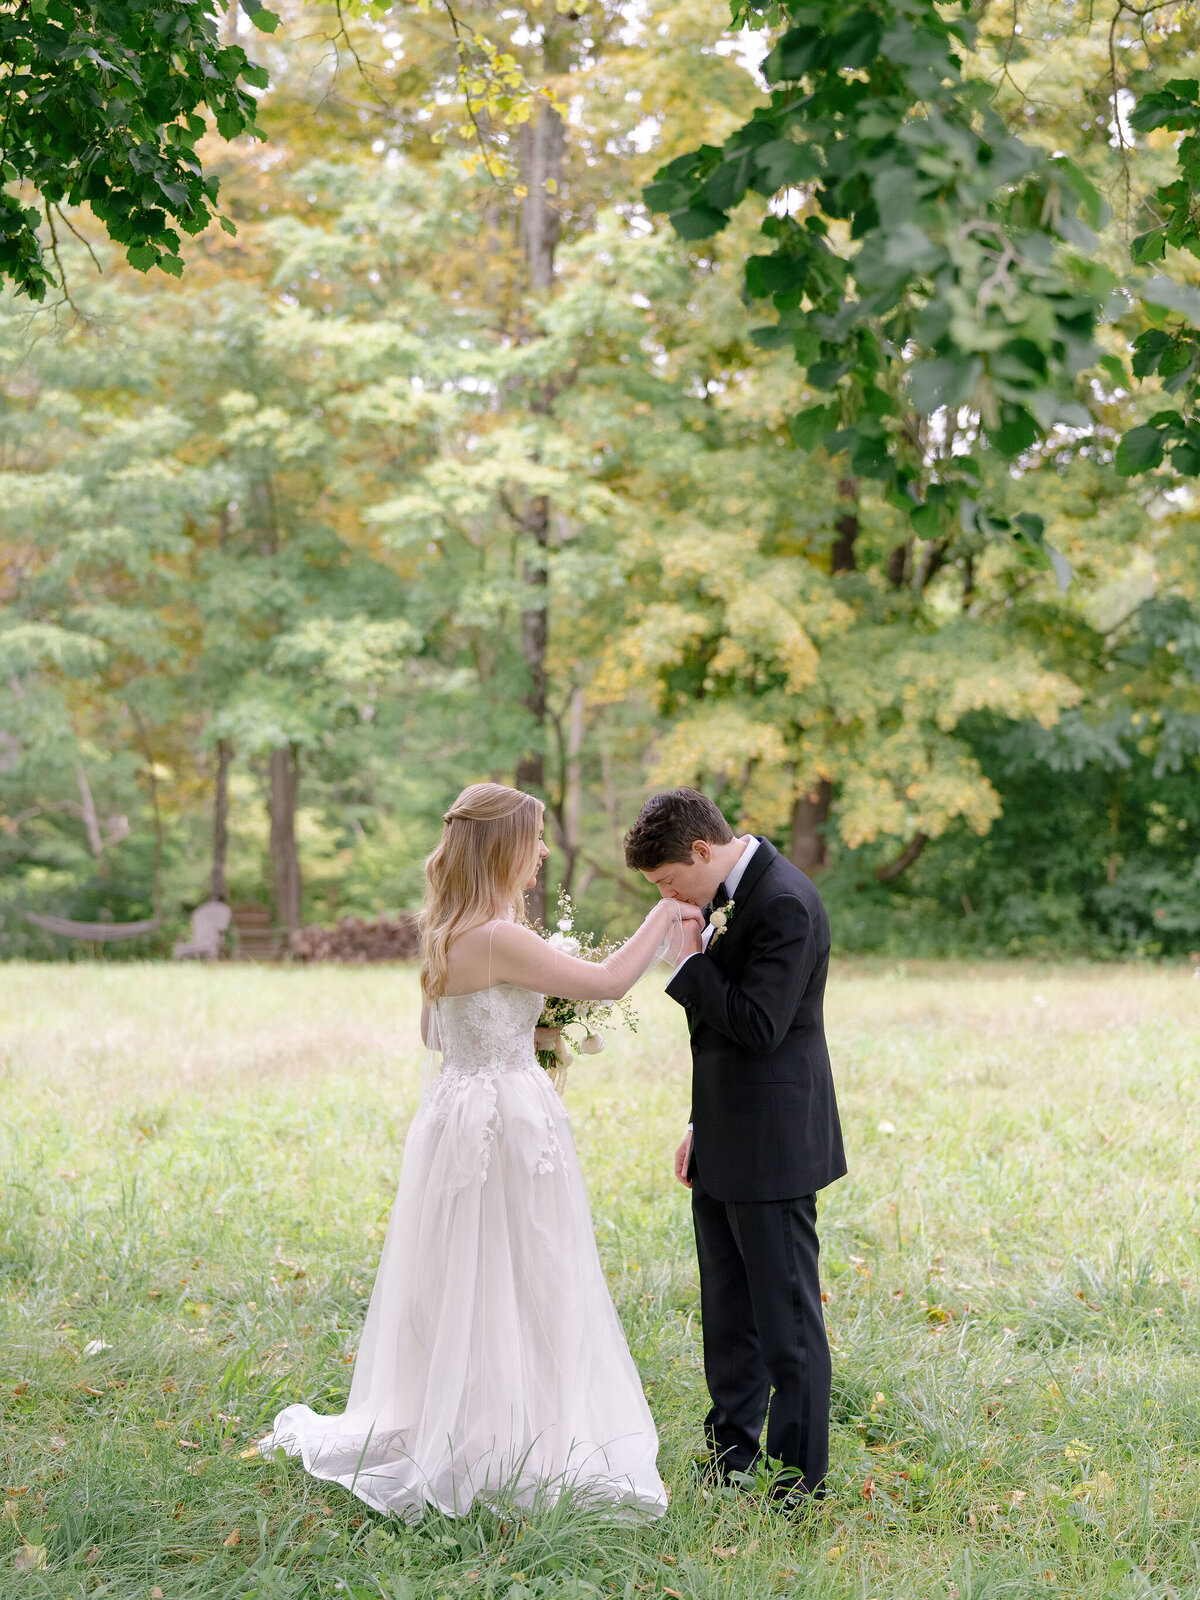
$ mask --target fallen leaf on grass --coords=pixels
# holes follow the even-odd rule
[[[664,1588],[662,1592],[664,1596],[673,1597],[673,1600],[686,1600],[681,1592],[672,1588]]]
[[[202,1444],[182,1439],[178,1439],[179,1447],[194,1450],[198,1450],[202,1448]]]
[[[827,1553],[827,1559],[832,1563],[838,1561],[844,1553],[844,1547],[836,1546],[830,1548]]]
[[[738,1546],[718,1546],[714,1545],[713,1552],[719,1559],[728,1559],[734,1556],[738,1553]]]
[[[259,1453],[257,1444],[247,1449],[239,1452],[239,1459],[248,1459],[258,1457]]]
[[[1027,1491],[1021,1490],[1013,1490],[1010,1495],[1010,1505],[1015,1508],[1021,1507],[1027,1495]]]
[[[1100,1471],[1093,1478],[1085,1480],[1078,1485],[1074,1492],[1076,1498],[1091,1497],[1097,1499],[1106,1498],[1111,1492],[1114,1486],[1112,1477],[1105,1471]]]
[[[873,1481],[873,1477],[869,1476],[865,1480],[861,1491],[862,1497],[869,1501],[873,1499],[876,1492],[876,1488]]]
[[[83,1558],[88,1565],[93,1565],[100,1560],[102,1553],[98,1545],[94,1544]]]
[[[32,1545],[25,1543],[18,1548],[14,1558],[14,1568],[20,1571],[43,1570],[47,1569],[47,1547],[43,1545]]]
[[[89,1356],[95,1355],[112,1348],[111,1344],[100,1338],[93,1338],[86,1343],[83,1348],[83,1356]]]
[[[241,1537],[240,1529],[235,1527],[223,1541],[223,1546],[228,1549],[236,1548],[241,1542]]]
[[[150,1600],[164,1600],[164,1592],[160,1586],[154,1586],[150,1592]]]

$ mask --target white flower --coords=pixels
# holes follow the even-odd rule
[[[709,921],[711,926],[717,930],[724,930],[727,925],[728,919],[726,908],[719,908],[710,914]]]
[[[573,929],[573,919],[569,918],[563,918],[558,921],[557,926],[558,930],[563,933],[570,933]]]
[[[877,1131],[885,1135],[893,1135],[896,1131],[895,1126],[890,1121],[882,1120],[877,1125]]]
[[[96,1355],[113,1347],[110,1344],[102,1339],[97,1338],[88,1341],[83,1348],[83,1355],[88,1356]]]
[[[605,1042],[602,1036],[590,1032],[578,1047],[580,1053],[591,1055],[599,1053],[605,1048]]]
[[[579,940],[563,932],[557,932],[549,936],[547,942],[550,947],[570,956],[579,956],[582,947]]]

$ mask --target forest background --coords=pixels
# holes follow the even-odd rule
[[[554,88],[511,137],[512,170],[499,170],[462,119],[460,57],[445,13],[404,5],[385,13],[288,4],[268,39],[235,6],[223,24],[269,71],[258,114],[266,140],[207,138],[202,148],[237,234],[212,228],[185,244],[182,280],[134,271],[84,211],[56,239],[70,297],[5,300],[0,314],[0,956],[79,953],[18,917],[21,909],[117,923],[164,913],[161,933],[105,949],[108,956],[160,954],[208,896],[270,901],[283,928],[414,908],[444,808],[463,783],[486,776],[536,789],[548,799],[551,871],[596,927],[626,927],[646,894],[623,868],[620,837],[651,788],[689,781],[708,789],[735,825],[766,833],[819,880],[843,951],[1188,957],[1200,947],[1200,575],[1193,487],[1175,472],[1119,476],[1114,446],[1162,403],[1149,385],[1095,384],[1092,425],[1052,427],[1013,462],[985,461],[992,505],[1040,516],[1056,553],[971,531],[922,540],[878,480],[792,431],[794,418],[822,398],[789,349],[766,348],[742,279],[765,206],[751,196],[714,237],[686,240],[649,212],[641,191],[662,164],[702,143],[718,144],[764,103],[759,34],[731,32],[723,3],[581,3],[492,7],[473,20],[512,57],[514,76]],[[1020,137],[1072,158],[1110,206],[1093,251],[1119,272],[1175,169],[1176,132],[1135,129],[1139,99],[1196,69],[1197,22],[1181,4],[1106,14],[1058,1],[982,8],[971,66]],[[1116,316],[1102,333],[1122,361],[1137,330]],[[1186,282],[1195,266],[1172,252],[1170,274]]]

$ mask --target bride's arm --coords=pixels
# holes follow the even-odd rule
[[[530,929],[513,923],[496,926],[492,942],[492,982],[505,982],[563,998],[583,1000],[616,1000],[622,998],[652,964],[668,936],[684,922],[701,923],[700,913],[693,907],[661,900],[654,906],[637,931],[623,945],[600,962],[587,961],[554,949]],[[686,927],[675,942],[686,950]]]

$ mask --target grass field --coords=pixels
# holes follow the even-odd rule
[[[961,966],[875,968],[836,968],[828,1017],[852,1172],[823,1197],[822,1234],[835,1383],[830,1500],[809,1521],[788,1522],[745,1495],[714,1498],[689,1480],[704,1400],[687,1195],[669,1179],[669,1162],[688,1104],[682,1016],[658,991],[641,996],[642,1031],[574,1067],[567,1097],[592,1195],[602,1257],[659,1425],[672,1510],[657,1526],[617,1523],[570,1504],[526,1518],[493,1512],[459,1524],[429,1514],[415,1530],[384,1522],[288,1464],[242,1454],[283,1402],[340,1407],[419,1087],[415,976],[410,970],[0,966],[0,1476],[0,1596],[427,1597],[756,1596],[856,1598],[1200,1595],[1200,1209],[1196,1202],[1200,984],[1183,971]]]

